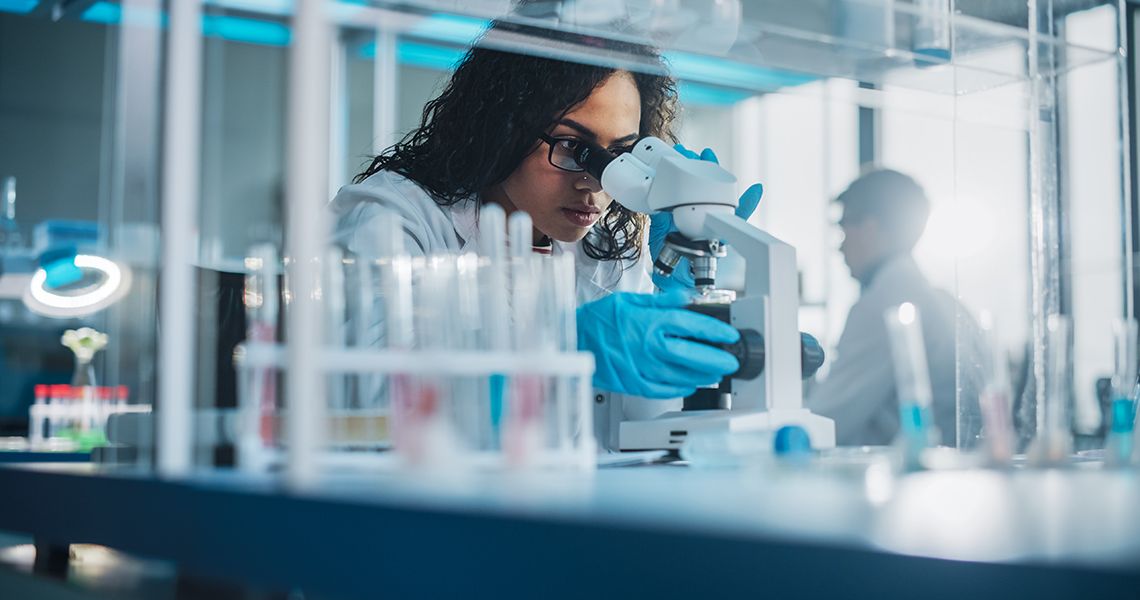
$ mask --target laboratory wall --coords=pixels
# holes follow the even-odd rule
[[[0,176],[17,176],[19,200],[17,217],[25,235],[31,235],[32,225],[50,218],[97,220],[102,181],[101,172],[106,157],[105,120],[115,73],[108,69],[107,57],[115,42],[115,35],[102,25],[73,21],[55,23],[0,12]]]

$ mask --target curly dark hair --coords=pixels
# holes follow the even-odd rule
[[[588,98],[592,91],[619,69],[497,50],[481,42],[467,52],[441,94],[425,105],[420,125],[400,141],[374,158],[367,169],[353,179],[357,183],[380,171],[393,171],[417,182],[441,205],[452,205],[505,180],[539,142],[536,135],[549,129],[557,120]],[[639,136],[654,136],[673,142],[672,124],[677,112],[677,87],[656,50],[633,44],[592,39],[588,43],[641,59],[652,67],[646,72],[630,71],[640,95],[641,109]],[[585,254],[597,260],[639,259],[646,218],[614,201],[583,242]],[[489,32],[505,27],[502,23],[494,25]]]

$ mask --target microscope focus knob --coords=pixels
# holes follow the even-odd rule
[[[825,353],[818,340],[809,334],[801,332],[801,375],[802,379],[807,379],[813,376],[823,364],[825,361]]]
[[[752,329],[743,329],[737,342],[725,346],[724,349],[738,359],[740,367],[731,377],[746,380],[753,380],[764,372],[765,358],[764,338],[762,334]]]
[[[750,329],[740,329],[741,337],[736,343],[726,345],[714,344],[736,357],[740,365],[739,371],[727,377],[751,381],[763,373],[765,365],[765,352],[764,337],[760,332]],[[804,332],[800,332],[801,342],[801,379],[811,378],[825,362],[825,352],[816,338]],[[727,323],[731,322],[730,314],[731,304],[725,303],[709,303],[705,304],[691,304],[687,308],[692,311],[711,316]]]
[[[762,334],[753,329],[740,330],[741,336],[739,341],[733,344],[724,346],[724,349],[737,358],[741,368],[730,377],[746,380],[754,379],[763,373],[765,361],[764,339]],[[809,334],[801,332],[801,379],[807,379],[813,376],[825,361],[825,353],[818,341]]]

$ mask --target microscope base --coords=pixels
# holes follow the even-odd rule
[[[806,409],[753,412],[723,410],[669,412],[652,419],[637,421],[625,421],[620,423],[620,450],[646,450],[679,449],[690,432],[723,431],[768,431],[792,424],[801,426],[809,433],[813,449],[833,448],[835,444],[835,429],[833,420],[812,413]]]

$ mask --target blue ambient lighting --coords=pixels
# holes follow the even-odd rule
[[[10,12],[20,14],[28,13],[38,4],[38,0],[0,0],[0,12]]]

